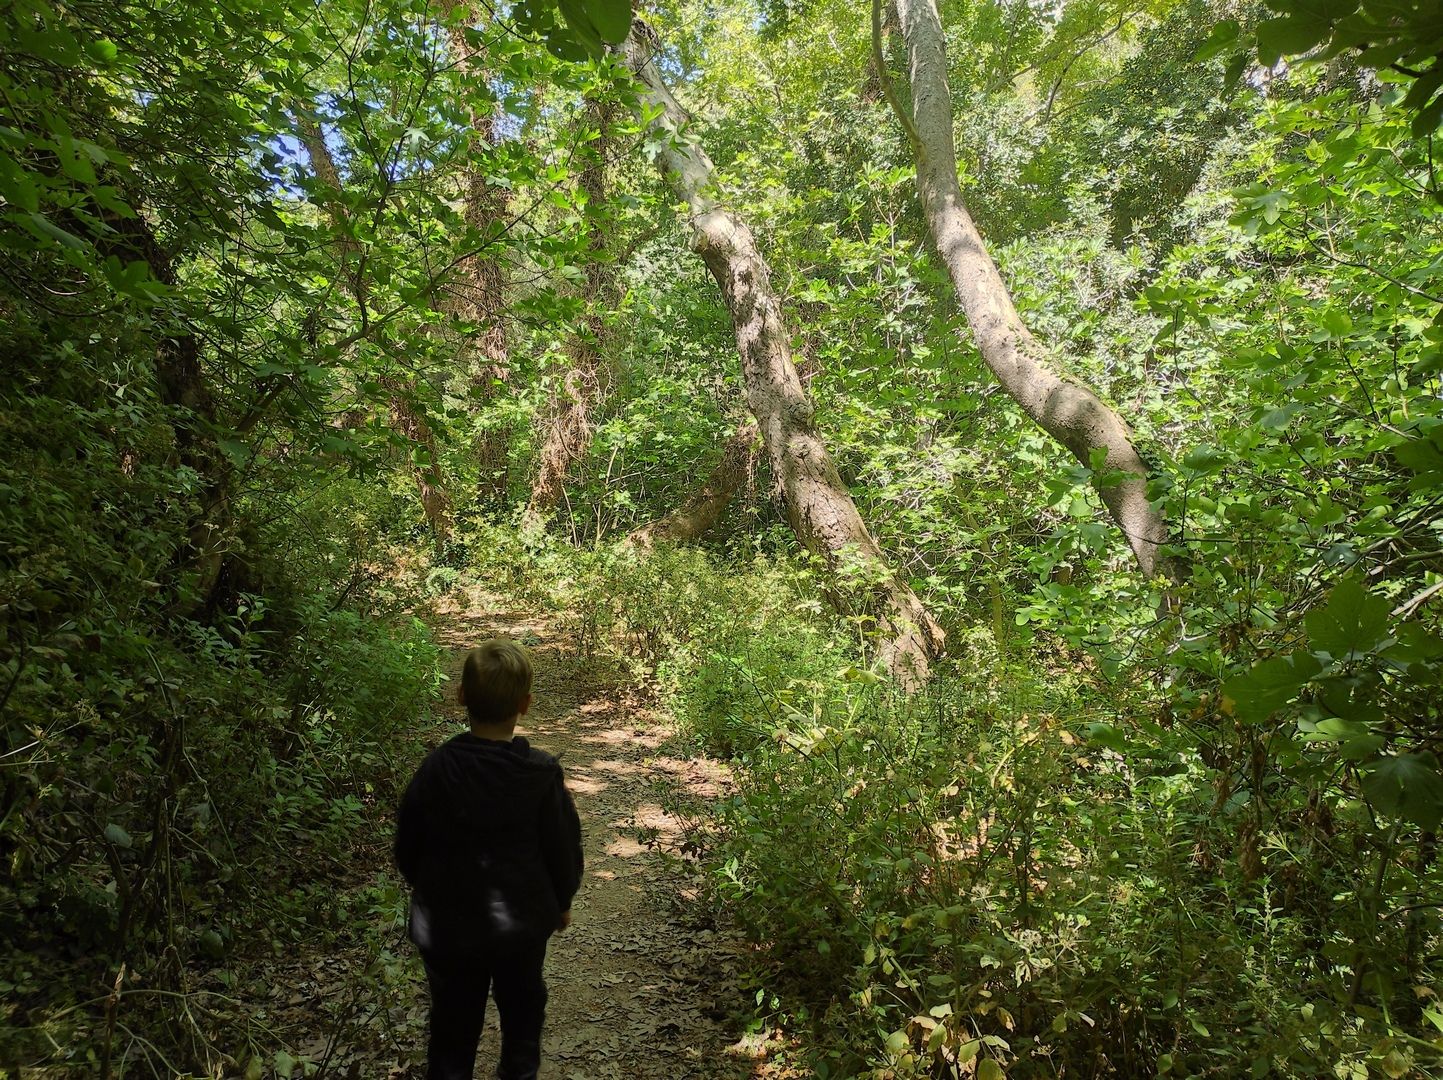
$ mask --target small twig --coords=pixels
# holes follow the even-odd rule
[[[112,991],[106,998],[105,1009],[106,1034],[101,1063],[101,1080],[110,1080],[112,1073],[112,1065],[113,1045],[122,986],[126,973],[126,965],[123,961],[119,968]]]
[[[1420,607],[1432,597],[1443,590],[1443,579],[1417,594],[1394,609],[1391,613],[1393,617],[1409,617]]]

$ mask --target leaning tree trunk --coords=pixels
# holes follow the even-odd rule
[[[606,323],[603,312],[614,308],[617,298],[615,266],[608,262],[606,224],[594,213],[605,201],[605,171],[611,143],[612,110],[608,104],[589,98],[585,112],[586,121],[596,123],[598,132],[579,179],[579,186],[592,213],[588,215],[587,260],[583,290],[586,313],[581,326],[570,335],[565,349],[570,364],[557,393],[553,396],[543,434],[537,474],[525,516],[535,522],[560,503],[567,475],[574,463],[584,455],[592,437],[592,410],[601,393],[602,358]]]
[[[503,290],[505,278],[502,262],[491,253],[493,233],[499,233],[507,207],[505,189],[488,183],[484,170],[472,164],[463,172],[464,216],[470,234],[485,245],[459,262],[447,305],[452,315],[478,328],[462,340],[458,356],[459,367],[471,385],[473,399],[483,418],[512,374],[505,326]],[[506,430],[485,426],[477,436],[475,447],[478,465],[478,493],[483,501],[496,505],[506,502],[509,444]],[[485,77],[484,59],[465,32],[475,13],[466,0],[458,0],[450,5],[447,31],[452,55],[458,67],[477,82]],[[495,144],[496,107],[483,97],[470,102],[471,140],[487,147]]]
[[[1089,388],[1057,374],[1017,313],[1008,290],[964,204],[958,180],[944,38],[935,0],[894,0],[907,57],[913,114],[909,114],[893,91],[882,52],[881,0],[873,0],[873,56],[887,97],[907,133],[916,159],[917,187],[930,232],[973,333],[982,358],[1002,386],[1036,424],[1060,442],[1082,463],[1091,466],[1094,452],[1101,452],[1106,470],[1124,475],[1118,482],[1099,485],[1101,497],[1126,538],[1140,569],[1149,576],[1160,570],[1174,576],[1177,567],[1158,563],[1167,536],[1165,519],[1147,497],[1147,468],[1136,450],[1127,424]]]
[[[854,568],[875,586],[874,608],[881,632],[883,660],[905,686],[916,686],[924,679],[945,638],[942,630],[912,590],[890,567],[865,525],[813,422],[813,407],[801,383],[790,352],[790,334],[770,282],[770,272],[745,221],[713,201],[714,166],[706,152],[682,134],[688,118],[665,85],[650,58],[654,41],[648,28],[638,21],[620,50],[638,82],[640,113],[662,145],[656,161],[676,195],[688,204],[693,246],[718,284],[732,317],[749,407],[756,418],[771,467],[783,490],[790,524],[801,543],[824,559],[831,573]]]
[[[412,469],[423,511],[438,546],[445,544],[450,534],[450,501],[444,488],[434,433],[424,415],[414,408],[402,382],[391,376],[378,381],[386,391],[392,427],[410,442],[424,448],[428,457],[425,465],[414,464]],[[295,108],[298,135],[310,161],[315,177],[333,193],[325,197],[325,210],[342,235],[336,246],[342,277],[357,304],[363,307],[367,304],[366,283],[362,272],[359,245],[346,233],[347,215],[338,201],[342,188],[342,182],[331,151],[318,124],[308,115],[302,103]]]
[[[669,514],[633,531],[627,538],[630,543],[642,547],[649,547],[659,540],[686,542],[698,539],[716,525],[726,508],[753,470],[757,456],[758,429],[755,422],[749,421],[740,426],[724,446],[721,459],[703,483],[678,507]]]

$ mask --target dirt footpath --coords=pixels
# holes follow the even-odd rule
[[[553,937],[546,966],[550,994],[540,1080],[728,1080],[762,1074],[764,1066],[748,1052],[728,1019],[746,1005],[737,981],[739,942],[710,925],[704,908],[692,901],[684,875],[667,866],[666,852],[676,853],[682,838],[681,821],[667,808],[719,796],[727,780],[723,767],[709,760],[676,758],[664,720],[646,709],[632,692],[602,679],[545,620],[496,607],[496,602],[477,590],[440,600],[433,623],[437,642],[450,650],[448,691],[454,691],[465,649],[489,636],[509,635],[530,647],[537,667],[534,708],[517,729],[539,747],[560,756],[582,820],[587,866],[571,929]],[[476,1075],[489,1078],[495,1066],[499,1036],[493,1007],[490,1011]],[[446,722],[426,741],[432,746],[464,728],[464,711],[450,702],[441,711]]]

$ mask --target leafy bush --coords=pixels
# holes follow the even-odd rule
[[[1346,1075],[1431,1058],[1421,1016],[1382,1013],[1355,996],[1358,949],[1402,950],[1399,923],[1379,930],[1373,906],[1348,903],[1341,892],[1361,885],[1345,865],[1302,876],[1308,807],[1295,799],[1296,830],[1262,838],[1286,856],[1268,876],[1250,874],[1247,833],[1239,843],[1238,804],[1219,805],[1215,776],[1197,752],[1152,724],[1162,743],[1142,759],[1118,751],[1117,730],[1105,721],[1118,704],[1093,697],[1065,677],[1045,682],[1011,666],[995,682],[954,673],[911,702],[854,674],[845,694],[809,718],[792,717],[739,759],[740,792],[721,809],[722,837],[708,853],[720,896],[753,936],[768,944],[768,983],[794,988],[793,1008],[814,1016],[821,1036],[813,1063],[819,1075],[931,1076],[973,1061],[978,1075]],[[1428,988],[1438,973],[1422,958],[1410,975]]]
[[[170,465],[171,431],[161,407],[141,390],[117,397],[91,378],[98,356],[63,349],[0,380],[0,452],[13,469],[0,484],[0,710],[0,849],[9,871],[0,883],[1,976],[8,1004],[0,1019],[0,1061],[51,1064],[94,1074],[100,1047],[95,987],[111,987],[123,961],[131,979],[165,991],[189,964],[212,965],[257,932],[303,934],[328,919],[325,882],[343,866],[351,837],[372,806],[391,804],[397,734],[425,707],[437,688],[437,650],[367,564],[380,556],[387,505],[298,471],[290,479],[297,509],[285,515],[247,515],[259,524],[238,537],[227,577],[207,606],[188,595],[179,559],[194,476]],[[38,979],[37,949],[68,975]]]
[[[548,586],[565,619],[598,649],[610,644],[648,675],[701,746],[732,756],[738,788],[698,837],[717,901],[759,944],[758,1002],[795,1019],[809,1035],[808,1063],[819,1076],[939,1077],[961,1067],[980,1075],[1349,1076],[1435,1066],[1436,917],[1416,903],[1442,885],[1430,861],[1394,844],[1389,866],[1347,855],[1373,850],[1395,826],[1372,822],[1356,797],[1319,774],[1310,783],[1286,782],[1266,766],[1249,777],[1158,689],[1131,692],[1100,680],[1095,664],[1045,639],[999,646],[995,624],[954,628],[951,659],[924,693],[907,698],[863,664],[849,622],[828,613],[805,562],[756,557],[728,561],[690,549],[570,551],[542,546],[531,551],[525,575]]]

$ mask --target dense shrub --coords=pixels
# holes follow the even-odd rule
[[[998,646],[993,625],[954,630],[951,659],[924,693],[907,698],[867,666],[850,623],[828,613],[805,563],[763,557],[723,558],[687,549],[573,551],[535,545],[522,572],[596,648],[612,644],[655,684],[699,746],[732,757],[737,787],[698,836],[714,899],[758,944],[758,1019],[802,1034],[807,1065],[820,1077],[1029,1076],[1392,1076],[1440,1064],[1427,1036],[1435,1017],[1437,920],[1416,898],[1437,894],[1438,870],[1403,847],[1393,848],[1387,875],[1370,856],[1379,827],[1344,787],[1291,785],[1271,773],[1240,782],[1218,748],[1166,707],[1167,691],[1106,682],[1091,661],[1040,636],[1025,645]],[[1260,829],[1257,798],[1270,808]]]
[[[1126,702],[1108,701],[1065,675],[975,664],[940,679],[922,697],[906,700],[858,675],[811,717],[785,714],[786,693],[773,694],[773,707],[786,718],[738,759],[740,791],[721,808],[722,837],[708,853],[720,899],[768,949],[769,983],[794,988],[778,1007],[811,1015],[824,1035],[813,1060],[819,1075],[946,1076],[957,1065],[992,1060],[1012,1075],[1366,1075],[1370,1067],[1398,1076],[1418,1053],[1430,1061],[1423,1014],[1391,1015],[1357,987],[1362,961],[1427,990],[1435,978],[1430,941],[1437,928],[1383,923],[1356,867],[1338,864],[1317,833],[1318,806],[1306,793],[1286,794],[1294,827],[1269,833],[1268,874],[1256,874],[1242,799],[1222,800],[1216,774],[1182,739],[1167,739],[1144,756],[1134,755],[1107,721]],[[1421,883],[1400,879],[1390,891],[1390,904],[1402,903]]]
[[[366,803],[390,805],[398,731],[423,709],[437,687],[437,650],[375,572],[391,508],[383,498],[293,469],[291,513],[250,514],[213,604],[200,606],[187,592],[180,552],[193,478],[170,462],[171,430],[163,410],[138,387],[114,396],[90,377],[99,358],[72,351],[9,370],[0,387],[0,455],[14,467],[0,483],[0,741],[0,849],[7,871],[0,879],[0,976],[7,1004],[0,1014],[0,1060],[94,1072],[105,1041],[96,1034],[105,995],[123,962],[128,983],[160,993],[178,984],[187,965],[211,966],[258,933],[305,936],[328,917],[325,884],[341,873]]]

